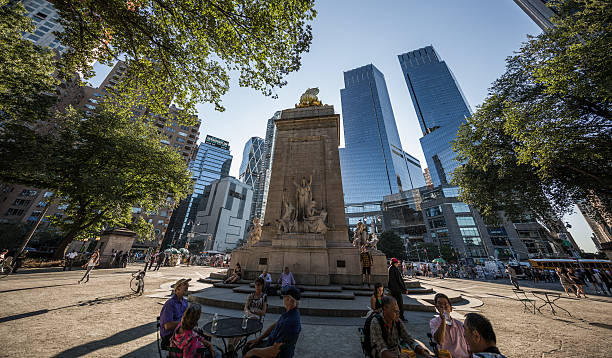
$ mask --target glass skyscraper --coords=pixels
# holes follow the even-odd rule
[[[384,196],[424,185],[423,177],[418,160],[410,155],[408,161],[402,148],[384,76],[374,65],[370,64],[344,73],[345,88],[341,90],[342,112],[345,143],[345,148],[340,148],[340,157],[345,205],[350,227],[354,226],[359,219],[368,218],[372,219],[380,216],[380,204]],[[408,165],[415,167],[409,171]],[[411,174],[416,177],[411,179]]]
[[[199,145],[196,156],[189,164],[189,169],[192,174],[192,178],[194,182],[194,189],[193,193],[183,200],[178,207],[173,213],[165,238],[165,243],[179,247],[183,247],[187,239],[187,233],[191,232],[199,205],[206,189],[213,181],[229,176],[229,172],[232,159],[230,152],[229,142],[207,134],[205,141]]]
[[[242,161],[239,172],[239,180],[244,183],[250,185],[253,190],[253,197],[249,220],[251,220],[255,217],[261,218],[261,212],[265,179],[263,169],[264,165],[265,143],[264,139],[257,137],[251,137],[244,146]]]
[[[444,61],[442,61],[432,46],[420,49],[399,55],[399,60],[423,134],[420,140],[434,186],[450,183],[452,172],[461,164],[456,161],[456,154],[452,149],[452,142],[455,138],[459,127],[463,123],[465,118],[471,116],[471,111],[468,103],[452,73]]]
[[[34,32],[30,34],[24,35],[25,38],[43,47],[49,46],[50,48],[55,49],[62,53],[67,49],[63,46],[62,46],[54,34],[54,32],[63,32],[63,28],[59,22],[59,16],[56,9],[51,2],[44,0],[26,0],[22,2],[27,12],[26,15],[32,19],[35,26]]]

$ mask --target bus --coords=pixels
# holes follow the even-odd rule
[[[533,268],[550,270],[558,267],[565,268],[583,268],[611,270],[612,268],[612,263],[610,260],[588,259],[529,259],[529,263]]]

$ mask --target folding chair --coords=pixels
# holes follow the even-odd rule
[[[522,290],[518,289],[513,289],[513,291],[518,301],[522,302],[524,306],[524,312],[527,311],[532,311],[534,315],[535,314],[536,308],[534,299],[530,299],[526,296],[526,292]],[[531,305],[531,308],[528,306]]]

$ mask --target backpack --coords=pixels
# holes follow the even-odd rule
[[[364,353],[367,357],[372,357],[372,353],[371,334],[371,323],[372,319],[376,318],[381,328],[383,338],[386,343],[388,338],[387,331],[384,327],[385,323],[381,315],[377,313],[378,314],[371,314],[366,320],[363,329],[363,334],[362,349]],[[395,326],[397,330],[397,325],[395,325]]]

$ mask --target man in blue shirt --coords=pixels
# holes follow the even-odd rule
[[[284,358],[289,358],[293,357],[296,343],[298,339],[301,328],[300,315],[297,307],[301,296],[299,290],[293,286],[287,286],[282,289],[283,302],[286,312],[281,315],[277,322],[272,325],[261,335],[257,338],[248,342],[243,353],[244,358],[250,357],[269,358],[273,357]]]
[[[173,286],[174,288],[174,293],[170,299],[163,305],[160,315],[160,328],[161,344],[162,348],[168,347],[170,340],[184,313],[188,306],[187,299],[183,297],[187,294],[189,286],[189,281],[192,279],[183,279],[178,280]]]

